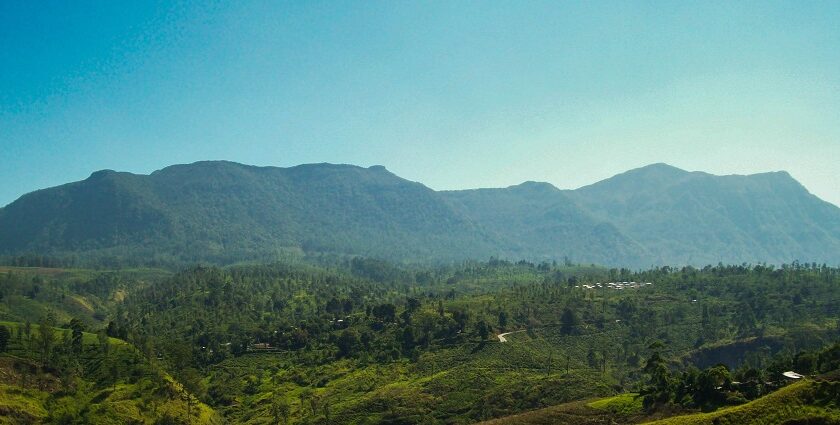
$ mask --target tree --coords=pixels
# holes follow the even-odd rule
[[[589,367],[594,369],[598,365],[597,356],[594,350],[595,349],[590,348],[587,355],[587,362],[589,366]]]
[[[739,336],[750,336],[756,331],[757,321],[755,314],[750,304],[746,302],[742,302],[740,306],[736,310],[734,317],[734,322],[737,327]]]
[[[109,377],[112,381],[113,391],[117,391],[116,390],[117,383],[120,377],[120,370],[118,365],[116,361],[111,361],[108,366],[108,373]]]
[[[0,352],[4,352],[7,348],[8,342],[11,336],[10,335],[9,329],[5,326],[0,325]]]
[[[42,317],[41,321],[39,322],[38,343],[41,356],[42,365],[48,365],[51,356],[55,338],[53,325],[54,324],[50,314]]]
[[[316,416],[319,402],[319,398],[318,396],[311,387],[307,387],[302,390],[300,394],[301,406],[308,404],[310,408],[312,416]]]
[[[486,322],[482,320],[476,323],[476,331],[481,340],[483,341],[488,339],[490,333],[490,329]]]
[[[345,329],[341,334],[338,339],[336,343],[339,351],[338,354],[339,357],[348,357],[354,353],[356,349],[359,344],[359,339],[358,335],[356,331],[351,329]]]
[[[466,330],[469,319],[469,315],[466,311],[460,310],[455,310],[453,313],[453,318],[457,324],[460,331],[463,332]]]
[[[383,322],[394,322],[396,315],[396,307],[392,304],[386,303],[374,307],[372,312],[374,316],[378,319]]]
[[[653,343],[650,348],[655,351],[647,361],[642,371],[648,376],[646,384],[640,392],[643,397],[643,406],[648,410],[653,410],[658,406],[669,404],[674,397],[673,386],[674,388],[674,381],[664,359],[660,354],[658,350],[663,347],[661,343]]]
[[[271,412],[275,423],[280,423],[282,418],[283,424],[288,424],[288,420],[291,412],[291,406],[288,400],[283,396],[279,395],[275,393],[272,401]]]
[[[328,313],[335,314],[341,313],[343,311],[343,307],[341,303],[337,298],[333,297],[333,298],[329,299],[326,305],[326,310]]]
[[[204,384],[202,377],[196,369],[192,368],[186,368],[180,375],[180,380],[184,388],[188,411],[187,412],[191,424],[193,415],[192,408],[194,405],[194,398],[203,397],[205,390]]]
[[[70,321],[70,329],[72,330],[71,343],[71,348],[73,353],[78,355],[82,353],[83,339],[83,327],[82,322],[75,318]]]
[[[506,328],[508,321],[508,315],[506,311],[502,310],[503,311],[500,311],[498,315],[498,319],[499,327],[504,330]]]
[[[403,331],[401,338],[401,342],[404,353],[408,353],[414,348],[415,344],[415,337],[412,326],[406,326]]]
[[[412,313],[418,310],[421,306],[422,305],[420,300],[414,297],[409,297],[406,301],[406,310],[407,310]]]
[[[561,316],[561,326],[560,330],[563,335],[570,335],[574,333],[575,329],[579,323],[578,319],[574,311],[571,308],[565,307]]]
[[[103,356],[107,356],[110,347],[108,334],[104,330],[97,333],[97,337],[100,349]]]
[[[731,374],[725,365],[718,365],[707,369],[700,373],[697,383],[697,392],[694,397],[696,404],[703,406],[718,406],[725,403],[726,399],[725,391],[729,389],[732,381]]]

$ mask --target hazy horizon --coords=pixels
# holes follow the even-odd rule
[[[383,165],[396,174],[438,190],[509,186],[529,180],[546,181],[560,188],[576,188],[634,168],[658,162],[719,175],[787,170],[816,196],[840,205],[840,122],[836,118],[840,109],[840,3],[797,2],[672,4],[652,3],[376,3],[331,5],[307,3],[206,5],[189,2],[174,5],[57,5],[0,4],[0,114],[0,206],[28,192],[86,178],[93,170],[112,169],[144,174],[174,164],[215,158],[256,165],[288,166],[322,162]]]

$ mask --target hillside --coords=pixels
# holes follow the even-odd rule
[[[700,172],[688,172],[663,164],[656,164],[627,172],[569,193],[583,208],[602,220],[609,221],[629,237],[637,241],[651,253],[658,264],[685,264],[748,263],[763,262],[779,264],[795,260],[834,263],[840,262],[840,208],[816,198],[786,172],[767,173],[748,176],[716,176]]]
[[[555,259],[568,258],[603,264],[639,264],[650,258],[645,248],[623,234],[609,222],[595,218],[592,214],[578,207],[566,193],[547,183],[526,182],[522,184],[503,189],[484,189],[442,192],[449,202],[475,222],[480,224],[506,242],[515,255],[522,258]]]
[[[92,424],[130,423],[135,424],[220,424],[224,421],[214,410],[199,401],[169,374],[150,362],[130,344],[115,338],[101,338],[95,334],[81,331],[77,348],[71,348],[68,339],[71,329],[53,329],[54,338],[45,360],[40,326],[11,322],[0,322],[14,336],[0,357],[0,424],[54,423],[63,424],[79,423]]]
[[[49,423],[123,423],[127,417],[150,423],[157,412],[171,412],[173,423],[187,423],[181,383],[227,423],[353,424],[358,423],[465,424],[520,414],[527,419],[544,407],[573,423],[603,423],[648,419],[747,402],[776,388],[776,384],[744,390],[743,397],[718,384],[702,394],[695,384],[718,372],[740,383],[757,375],[775,383],[780,371],[794,370],[807,375],[823,374],[840,367],[836,300],[840,298],[840,269],[799,264],[780,269],[758,265],[634,271],[495,260],[429,267],[394,266],[375,260],[358,259],[347,265],[326,268],[309,264],[236,265],[223,268],[195,266],[170,274],[154,270],[96,270],[4,268],[0,274],[0,316],[14,319],[0,324],[0,369],[0,415],[15,415]],[[661,354],[671,368],[669,406],[650,415],[638,412],[645,401],[627,392],[646,394],[652,378],[644,366]],[[620,290],[592,284],[611,281],[653,282],[642,286],[629,284]],[[46,345],[41,323],[54,323],[60,329]],[[715,365],[734,359],[725,372]],[[77,309],[80,299],[94,311]],[[591,404],[593,398],[617,395]],[[749,343],[761,339],[777,343]],[[510,332],[504,342],[497,336]]]
[[[804,380],[743,405],[721,409],[715,412],[678,416],[648,423],[652,425],[713,425],[789,424],[840,424],[840,410],[837,405],[840,401],[840,383],[832,382]]]
[[[86,180],[28,194],[0,211],[0,249],[6,253],[38,252],[54,254],[88,252],[119,256],[172,257],[187,262],[199,260],[229,262],[262,256],[274,258],[282,251],[324,252],[422,260],[463,256],[467,253],[484,256],[492,255],[494,244],[470,221],[456,213],[431,190],[420,184],[401,179],[381,167],[362,168],[344,165],[316,164],[289,168],[255,167],[226,162],[204,162],[169,167],[146,176],[108,171],[95,172]]]
[[[840,409],[836,406],[840,399],[840,384],[832,382],[806,380],[792,384],[777,391],[742,405],[724,408],[708,413],[698,413],[676,416],[652,421],[650,416],[642,411],[640,402],[635,407],[625,411],[612,409],[610,405],[622,396],[598,400],[592,403],[578,402],[567,403],[484,422],[483,425],[544,425],[562,423],[589,424],[631,424],[642,423],[652,425],[717,425],[736,424],[740,425],[759,424],[840,424]],[[627,395],[628,404],[633,404],[631,395]],[[654,416],[664,416],[660,413]]]
[[[836,264],[840,261],[840,208],[818,199],[785,172],[740,176],[716,176],[699,172],[688,172],[662,164],[640,168],[576,190],[560,190],[547,183],[529,182],[507,188],[436,192],[419,183],[403,179],[378,166],[363,168],[349,165],[313,164],[287,168],[250,166],[218,161],[171,166],[144,176],[107,170],[95,172],[86,180],[29,193],[0,210],[0,255],[40,254],[111,267],[129,264],[174,265],[204,261],[220,264],[293,258],[309,255],[365,256],[415,263],[498,257],[545,261],[568,259],[576,263],[633,266],[764,262],[780,264],[801,261]]]

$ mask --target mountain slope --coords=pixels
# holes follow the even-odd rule
[[[552,259],[567,257],[573,260],[606,264],[641,264],[648,255],[643,247],[623,234],[609,222],[599,220],[580,208],[562,191],[547,183],[526,182],[522,184],[503,189],[483,189],[441,192],[451,203],[471,219],[507,242],[518,257]]]
[[[95,172],[88,179],[27,194],[0,210],[0,256],[32,253],[87,258],[124,264],[127,258],[147,264],[205,261],[218,263],[272,259],[293,252],[362,255],[400,261],[446,261],[494,256],[535,260],[570,259],[576,262],[632,266],[757,262],[788,263],[794,260],[840,264],[840,208],[816,198],[785,172],[740,176],[716,176],[700,172],[687,172],[661,163],[630,171],[576,190],[560,190],[549,184],[529,182],[507,188],[436,192],[420,184],[402,179],[380,166],[364,168],[349,165],[313,164],[287,168],[249,166],[230,162],[217,161],[171,166],[144,176],[107,170]]]
[[[227,162],[202,162],[168,167],[146,176],[102,170],[83,181],[30,193],[0,211],[0,249],[6,253],[33,252],[61,253],[103,249],[110,253],[164,252],[187,261],[200,260],[235,261],[283,249],[356,254],[399,259],[405,258],[424,259],[458,257],[459,253],[491,254],[494,246],[474,224],[454,211],[433,191],[420,184],[401,179],[381,167],[362,168],[348,165],[314,164],[289,168],[255,167]]]
[[[812,195],[786,172],[766,173],[747,176],[716,176],[700,172],[687,172],[661,163],[627,172],[595,184],[571,192],[572,197],[584,208],[599,218],[614,223],[617,228],[647,248],[660,264],[694,264],[756,262],[782,263],[796,260],[836,263],[840,258],[840,209]]]

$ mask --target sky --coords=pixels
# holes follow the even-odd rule
[[[134,2],[0,2],[0,206],[30,191],[83,179],[100,168],[147,174],[168,165],[213,159],[279,166],[324,162],[385,166],[395,174],[439,190],[484,187],[503,187],[529,180],[547,181],[561,188],[576,188],[633,168],[659,162],[715,174],[742,174],[786,170],[819,197],[840,205],[840,9],[840,2],[793,1],[789,2],[474,1]]]

